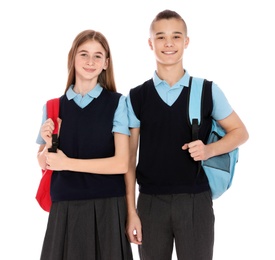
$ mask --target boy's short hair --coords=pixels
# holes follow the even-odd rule
[[[150,32],[152,31],[154,23],[160,20],[167,19],[173,19],[171,18],[177,19],[182,21],[184,26],[184,30],[186,33],[187,36],[187,27],[186,23],[182,17],[177,12],[167,9],[166,10],[159,12],[153,20],[150,26]]]

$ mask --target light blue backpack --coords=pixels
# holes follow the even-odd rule
[[[219,197],[231,186],[235,170],[235,166],[238,161],[239,151],[238,147],[231,152],[210,158],[207,160],[199,162],[203,168],[208,179],[212,194],[212,198],[216,199]],[[190,122],[192,126],[192,132],[193,140],[198,139],[198,134],[200,122],[201,114],[201,107],[203,110],[203,99],[201,99],[203,91],[204,86],[208,84],[212,85],[212,82],[204,79],[198,78],[194,78],[190,77],[189,90],[189,114]],[[211,143],[216,141],[222,138],[225,134],[224,129],[219,125],[217,121],[213,119],[212,122],[212,127],[207,143]]]

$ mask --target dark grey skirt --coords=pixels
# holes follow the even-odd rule
[[[41,260],[132,260],[133,258],[130,244],[126,236],[125,230],[126,220],[126,203],[124,197],[116,197],[118,198],[97,199],[89,200],[71,201],[57,202],[53,203],[49,216],[47,227],[41,254]]]

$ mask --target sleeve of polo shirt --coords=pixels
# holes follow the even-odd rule
[[[46,103],[43,107],[42,116],[42,120],[40,128],[39,126],[39,131],[37,136],[36,143],[40,145],[45,144],[46,144],[46,143],[43,138],[42,138],[40,133],[40,129],[43,123],[46,121],[47,118]]]
[[[119,100],[119,103],[117,108],[115,112],[113,123],[113,127],[112,132],[115,132],[123,134],[130,136],[130,133],[128,123],[127,109],[126,102],[126,97],[122,95]]]
[[[212,117],[217,120],[221,120],[226,118],[228,116],[233,112],[233,110],[226,97],[222,90],[218,87],[218,85],[213,82],[212,86],[212,90],[213,106]]]
[[[140,121],[136,116],[133,110],[132,104],[130,99],[130,95],[128,95],[126,99],[126,101],[128,113],[129,127],[132,128],[139,128],[140,126]]]

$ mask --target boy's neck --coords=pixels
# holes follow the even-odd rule
[[[176,83],[184,76],[185,72],[184,68],[181,66],[177,68],[178,67],[172,66],[158,66],[156,72],[158,76],[161,80],[165,80],[169,85],[171,87]]]

